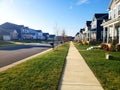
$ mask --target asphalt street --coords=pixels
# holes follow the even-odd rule
[[[38,45],[33,44],[31,45],[25,45],[13,46],[5,48],[0,49],[0,68],[8,65],[18,61],[24,59],[28,57],[36,54],[48,49],[52,47],[51,46],[46,44],[47,45],[40,45],[36,44]]]

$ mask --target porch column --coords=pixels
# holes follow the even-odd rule
[[[120,27],[119,25],[118,31],[119,39],[118,37],[119,41],[119,45],[120,43]]]
[[[113,23],[112,34],[112,40],[114,40],[115,36],[115,25]]]
[[[88,34],[89,32],[89,43],[91,39],[91,34],[89,30]]]
[[[109,36],[110,28],[108,26],[107,33],[107,44],[109,41]]]
[[[105,32],[105,26],[103,29],[103,43],[105,43],[105,35],[106,37]]]

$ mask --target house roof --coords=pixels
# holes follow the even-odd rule
[[[25,26],[23,25],[19,25],[7,22],[1,25],[0,26],[1,27],[8,30],[13,29],[17,31],[19,34],[21,32],[21,28]]]
[[[42,30],[35,30],[38,32],[42,33]]]
[[[13,29],[7,29],[0,27],[0,35],[11,35],[9,34],[15,30]]]
[[[94,14],[94,17],[97,19],[108,19],[108,13],[98,13]]]
[[[49,38],[54,38],[56,36],[54,35],[49,35]]]
[[[49,35],[49,33],[43,33],[43,36]]]
[[[83,29],[80,29],[80,33],[84,33],[82,32],[85,31],[84,27]]]
[[[91,26],[91,22],[93,21],[86,21],[86,25],[89,26]]]
[[[77,32],[75,36],[79,35],[79,32]]]

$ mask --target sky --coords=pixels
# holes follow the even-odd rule
[[[27,26],[30,28],[38,30],[42,30],[43,32],[47,32],[51,34],[56,34],[56,31],[58,31],[58,35],[62,35],[61,34],[64,29],[66,33],[66,35],[71,36],[75,36],[75,35],[80,29],[85,27],[85,22],[87,21],[91,21],[95,13],[106,13],[108,12],[107,9],[110,2],[110,0],[0,0],[0,24],[7,22],[15,23],[15,24]]]

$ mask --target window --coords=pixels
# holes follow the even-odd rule
[[[112,17],[111,14],[112,16],[111,10],[109,13],[109,19],[113,18]]]
[[[116,9],[114,9],[114,19],[116,16]]]
[[[118,6],[118,16],[120,16],[120,3]]]

